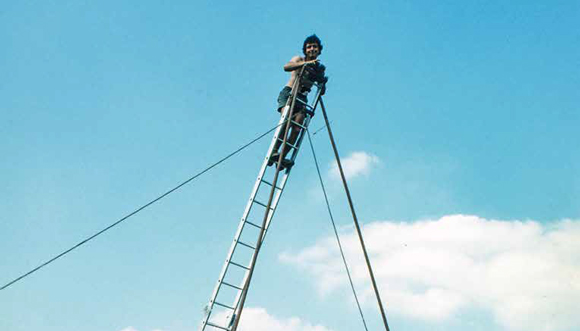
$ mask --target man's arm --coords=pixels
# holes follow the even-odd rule
[[[308,61],[305,61],[302,57],[298,56],[294,56],[288,63],[284,65],[284,71],[289,72],[296,70],[300,68],[306,64],[314,63],[318,61],[317,59]]]

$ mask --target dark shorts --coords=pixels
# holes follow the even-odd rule
[[[281,112],[282,109],[286,104],[291,96],[292,89],[288,86],[285,86],[280,92],[277,100],[278,102],[278,112]],[[305,107],[302,107],[300,103],[297,102],[295,106],[295,111],[305,111]],[[299,93],[296,98],[299,99],[305,102],[307,102],[307,97],[304,95]]]

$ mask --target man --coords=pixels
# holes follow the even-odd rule
[[[326,83],[327,77],[324,76],[325,67],[319,63],[318,57],[321,52],[323,47],[319,38],[315,34],[306,38],[303,44],[303,52],[304,56],[294,56],[289,62],[284,65],[284,71],[291,73],[290,79],[281,91],[278,97],[278,112],[281,112],[287,103],[291,102],[290,98],[293,86],[301,71],[302,67],[306,66],[304,76],[306,75],[308,79],[303,79],[300,83],[299,92],[296,99],[307,102],[306,96],[312,86],[312,80],[321,83]],[[293,116],[295,122],[302,124],[306,116],[306,108],[297,100],[295,104]],[[302,128],[292,123],[289,137],[287,138],[287,142],[294,145]],[[282,142],[277,140],[268,164],[272,165],[279,160],[280,154],[278,151]],[[285,147],[283,154],[282,168],[289,168],[293,166],[293,161],[285,158],[291,148]],[[284,135],[280,135],[280,139],[283,139]]]

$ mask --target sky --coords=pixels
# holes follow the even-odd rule
[[[580,299],[580,112],[580,29],[580,1],[319,1],[315,3],[183,1],[20,1],[5,2],[0,10],[0,100],[0,287],[128,214],[277,124],[276,96],[289,77],[281,67],[300,51],[305,37],[315,32],[325,45],[320,58],[329,77],[325,102],[392,330],[572,331],[580,327],[576,306]],[[270,141],[268,136],[180,190],[62,258],[0,292],[0,330],[167,331],[197,331]],[[301,150],[258,260],[240,330],[325,331],[363,330],[337,247],[309,148]],[[383,329],[325,130],[312,138],[369,331]],[[321,114],[316,113],[310,128],[324,127]]]

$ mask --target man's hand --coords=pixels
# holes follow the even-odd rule
[[[313,59],[315,60],[304,61],[304,63],[302,64],[306,65],[310,64],[314,64],[320,61],[317,59]]]
[[[288,72],[296,70],[301,68],[306,65],[314,64],[319,62],[319,60],[317,59],[305,61],[301,58],[298,56],[296,56],[290,60],[284,67],[284,71]]]

